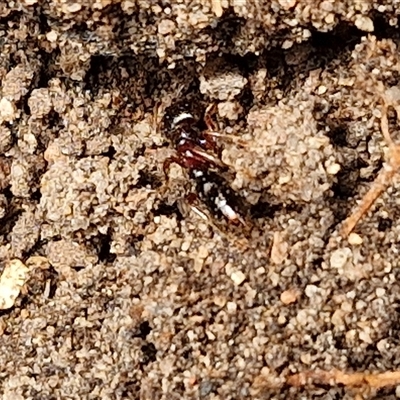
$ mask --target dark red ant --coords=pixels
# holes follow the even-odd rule
[[[174,117],[171,122],[170,127],[166,133],[168,137],[174,144],[177,153],[164,161],[164,172],[168,177],[168,171],[171,164],[176,163],[188,170],[190,178],[196,182],[196,188],[198,195],[205,203],[212,212],[218,215],[222,215],[234,224],[240,223],[245,224],[239,210],[243,209],[243,201],[229,186],[226,179],[222,174],[227,172],[229,168],[221,159],[221,148],[217,145],[216,138],[223,136],[218,133],[215,125],[211,117],[211,113],[214,109],[213,105],[206,109],[204,119],[205,124],[207,129],[200,129],[198,125],[198,120],[189,112],[182,112]],[[193,202],[193,196],[189,196],[189,200]],[[200,210],[195,210],[200,214]]]

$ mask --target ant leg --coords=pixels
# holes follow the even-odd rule
[[[213,103],[208,106],[206,110],[204,119],[208,130],[204,132],[204,135],[212,137],[212,143],[216,140],[213,138],[226,138],[238,143],[238,144],[246,148],[247,143],[241,139],[236,136],[222,133],[218,133],[218,126],[211,117],[216,113],[216,105],[217,104]]]
[[[211,103],[206,109],[205,111],[204,120],[207,127],[208,131],[212,132],[216,132],[218,131],[218,127],[216,123],[214,121],[212,117],[216,112],[216,105],[215,103]]]
[[[191,210],[198,216],[205,221],[209,222],[209,220],[208,216],[199,209],[195,204],[198,200],[198,196],[194,193],[189,193],[185,198],[185,199],[189,205]]]
[[[204,119],[205,125],[206,123],[207,130],[203,132],[203,137],[205,141],[205,148],[210,149],[216,152],[219,150],[216,141],[216,137],[219,135],[218,130],[218,126],[212,117],[216,112],[216,103],[212,103],[205,109]]]
[[[341,232],[344,237],[348,236],[353,230],[359,221],[369,210],[377,199],[385,190],[390,183],[393,177],[400,167],[400,145],[396,145],[390,136],[387,115],[387,105],[386,102],[382,108],[381,129],[383,136],[389,147],[389,154],[387,163],[379,173],[376,179],[369,190],[363,198],[354,212],[344,221]],[[398,110],[396,110],[397,116],[399,118]]]

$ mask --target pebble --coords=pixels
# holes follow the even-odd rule
[[[314,285],[307,285],[305,289],[305,293],[307,297],[312,298],[313,298],[318,291],[318,287]]]
[[[334,163],[330,165],[326,168],[326,170],[329,175],[335,175],[339,172],[341,168],[340,164],[336,163]]]
[[[373,22],[369,17],[361,15],[357,15],[356,17],[355,24],[357,28],[363,31],[368,32],[373,32],[374,30],[374,26]]]
[[[234,302],[227,302],[227,309],[229,313],[236,313],[237,309],[237,304]]]
[[[212,10],[216,16],[216,17],[220,18],[223,14],[223,6],[222,8],[221,0],[211,0]]]
[[[364,330],[359,333],[359,338],[364,342],[370,344],[374,343],[373,342],[371,338],[369,333]]]
[[[207,246],[201,245],[198,250],[198,254],[197,254],[200,259],[206,259],[208,257],[209,253]]]
[[[287,257],[288,255],[288,244],[283,238],[283,234],[280,232],[274,232],[273,243],[271,251],[271,262],[277,265],[278,265],[282,264]]]
[[[158,33],[160,33],[162,35],[167,35],[171,33],[175,30],[175,24],[172,20],[168,19],[161,20],[158,26]]]
[[[56,41],[58,37],[58,35],[56,31],[52,30],[46,34],[46,39],[50,42],[56,42]]]
[[[363,242],[363,240],[361,236],[356,233],[352,232],[348,237],[348,242],[353,245],[361,245]]]
[[[286,305],[292,304],[292,303],[296,302],[298,297],[299,293],[296,289],[290,289],[281,293],[280,298],[281,302]]]
[[[74,13],[80,11],[82,7],[82,5],[78,3],[74,3],[66,5],[66,10],[71,13]]]
[[[20,293],[23,286],[28,278],[29,268],[24,265],[20,260],[14,259],[9,262],[6,266],[0,278],[0,309],[5,310],[13,307],[16,300]]]
[[[230,277],[235,284],[235,285],[239,286],[240,285],[245,281],[246,277],[244,273],[240,271],[235,271],[231,273]]]
[[[333,252],[330,258],[330,263],[331,267],[336,268],[343,268],[350,257],[352,252],[349,248],[341,248],[343,249],[338,249]]]
[[[189,241],[184,241],[181,246],[181,250],[185,252],[190,248],[191,242]]]
[[[3,121],[7,121],[10,122],[14,120],[15,116],[15,107],[12,102],[7,99],[3,97],[0,101],[0,117]]]
[[[331,321],[334,326],[339,327],[344,325],[344,321],[343,319],[346,313],[343,310],[339,309],[332,314]]]

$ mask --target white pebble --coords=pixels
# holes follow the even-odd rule
[[[352,232],[348,237],[348,242],[353,245],[361,245],[363,242],[363,240],[361,236],[356,233]]]
[[[374,26],[373,22],[369,17],[361,15],[358,15],[356,18],[355,23],[356,27],[361,30],[367,32],[373,32],[374,30]]]
[[[14,120],[16,115],[16,112],[14,104],[7,99],[3,97],[0,101],[0,116],[3,121],[7,121],[10,122]]]
[[[235,284],[235,285],[239,286],[240,285],[245,281],[246,277],[244,273],[240,271],[234,271],[230,276],[230,277]]]
[[[28,278],[29,268],[24,265],[19,259],[15,259],[10,261],[6,267],[5,267],[0,279],[0,309],[4,310],[12,307],[20,293],[21,290]]]
[[[308,298],[311,298],[315,296],[315,295],[318,291],[318,287],[314,285],[307,285],[305,289],[305,293]]]
[[[326,170],[329,175],[335,175],[340,171],[341,167],[341,165],[337,163],[334,163],[327,166]]]
[[[351,250],[348,248],[344,248],[342,249],[338,249],[333,252],[330,258],[330,263],[331,267],[336,268],[343,268],[350,257],[351,255]]]

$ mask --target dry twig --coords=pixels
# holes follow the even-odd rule
[[[389,148],[388,157],[387,161],[384,165],[378,176],[355,210],[343,223],[341,230],[342,236],[347,237],[353,230],[359,221],[369,210],[377,199],[386,189],[392,181],[393,177],[398,171],[400,167],[400,146],[394,143],[389,133],[387,113],[388,104],[386,99],[384,97],[384,104],[382,108],[381,129],[383,136]],[[395,106],[398,120],[400,117],[400,106]]]
[[[288,384],[296,387],[314,384],[326,384],[331,386],[342,385],[349,387],[368,387],[374,389],[379,389],[385,387],[396,386],[400,384],[400,371],[390,371],[376,374],[372,374],[361,372],[351,373],[347,373],[337,370],[327,371],[319,370],[317,371],[309,371],[293,375],[288,377],[287,382]]]

